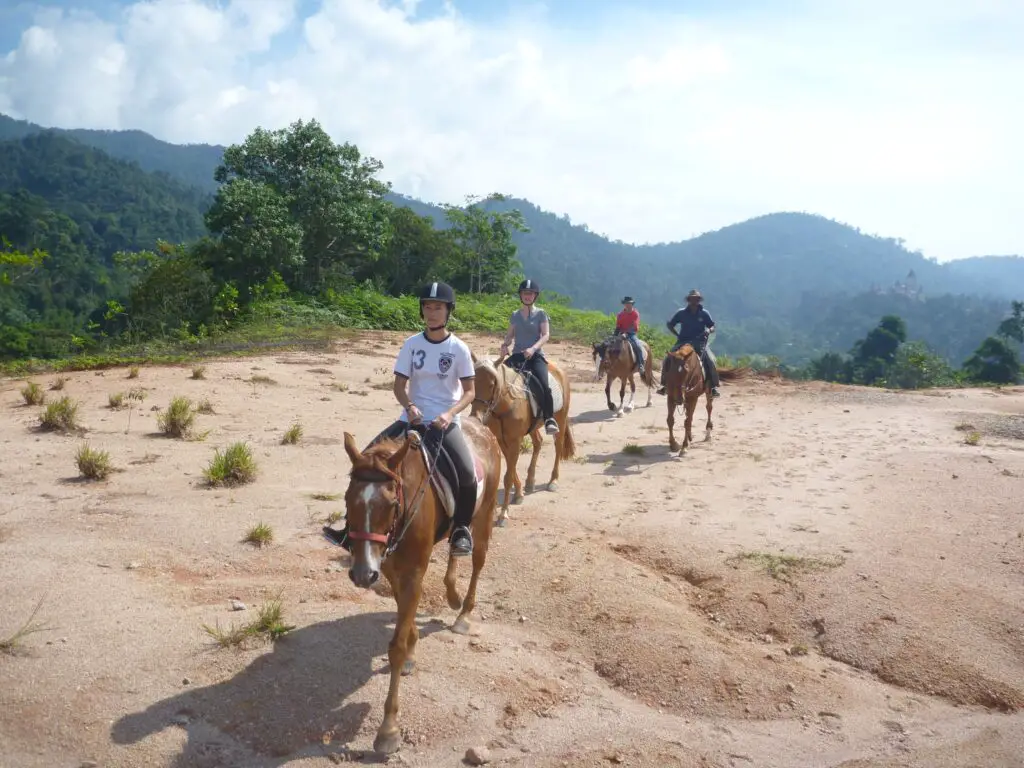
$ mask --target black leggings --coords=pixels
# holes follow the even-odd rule
[[[455,424],[451,424],[443,433],[435,428],[425,428],[425,433],[421,430],[428,456],[433,457],[437,452],[437,442],[439,438],[453,464],[458,486],[454,526],[469,526],[473,515],[476,498],[476,480],[475,469],[471,451],[463,431]],[[371,445],[385,438],[401,439],[411,426],[406,422],[400,420],[395,422],[373,439]],[[442,458],[439,470],[447,474],[448,470]]]
[[[505,360],[504,364],[511,368],[529,371],[533,374],[535,387],[539,390],[539,398],[544,421],[553,418],[553,396],[548,381],[548,363],[542,352],[537,352],[527,361],[523,353],[516,353],[510,356]]]

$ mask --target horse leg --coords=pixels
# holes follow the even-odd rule
[[[536,469],[541,449],[543,442],[543,438],[539,429],[536,429],[530,433],[533,448],[526,481],[526,493],[530,494],[534,492],[535,488],[535,481]]]
[[[674,436],[674,425],[675,421],[674,416],[676,404],[670,391],[667,398],[668,415],[667,418],[667,424],[669,433],[670,445],[670,450],[672,453],[679,451],[679,445]]]
[[[409,653],[409,639],[412,632],[416,632],[415,617],[422,590],[421,582],[423,571],[418,568],[412,572],[400,575],[396,580],[398,589],[395,594],[397,606],[397,618],[395,632],[389,645],[390,681],[389,689],[385,704],[385,716],[374,741],[374,750],[384,754],[391,754],[400,750],[401,736],[397,721],[399,712],[398,696],[400,681]]]
[[[558,486],[560,463],[565,451],[565,436],[568,418],[566,409],[560,414],[556,414],[556,420],[559,424],[559,434],[555,436],[554,440],[555,456],[551,475],[547,487],[548,491],[552,492],[557,490]]]
[[[611,399],[611,394],[610,394],[613,377],[611,371],[609,371],[606,378],[606,385],[605,389],[607,405],[610,411],[615,411],[616,409]]]
[[[686,395],[685,402],[685,418],[684,427],[685,433],[682,448],[683,452],[692,442],[692,423],[696,405],[697,398]]]
[[[635,406],[634,404],[636,385],[634,375],[632,372],[629,377],[629,384],[630,388],[629,401],[624,410],[628,413],[633,411]]]
[[[624,402],[626,386],[626,376],[622,376],[620,379],[620,402],[618,407],[616,410],[616,416],[621,418],[624,408]]]
[[[469,617],[476,603],[476,594],[479,575],[485,564],[488,546],[488,540],[482,539],[474,549],[472,556],[472,573],[465,599],[461,605],[461,610],[452,627],[452,631],[458,634],[467,635],[471,632],[471,623]]]
[[[713,398],[711,395],[709,388],[705,393],[706,402],[707,420],[705,434],[705,442],[711,439],[713,427],[712,417],[713,403]]]
[[[506,447],[502,442],[501,447],[505,462],[505,471],[503,479],[503,488],[504,494],[500,511],[495,523],[500,527],[504,527],[509,517],[509,506],[511,502],[511,496],[515,481],[516,462],[518,458],[518,446],[514,450]]]

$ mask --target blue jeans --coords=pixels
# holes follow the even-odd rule
[[[625,335],[632,346],[635,358],[638,364],[638,367],[642,369],[644,364],[644,358],[642,348],[636,333],[631,331],[619,331],[619,333]]]

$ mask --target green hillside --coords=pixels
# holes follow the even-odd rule
[[[760,353],[798,364],[827,350],[845,351],[889,313],[905,317],[909,334],[957,364],[967,357],[1008,311],[1010,300],[1024,295],[1024,258],[986,257],[939,264],[905,248],[900,240],[867,235],[847,225],[805,213],[771,213],[681,242],[642,247],[611,241],[522,199],[482,203],[481,211],[497,214],[521,213],[526,230],[509,229],[522,270],[579,307],[614,312],[623,293],[636,296],[645,323],[659,328],[691,287],[700,287],[720,327],[715,349],[732,354]],[[97,311],[109,297],[124,297],[132,276],[112,272],[111,255],[118,250],[153,249],[157,240],[188,244],[206,232],[202,217],[219,187],[213,176],[226,148],[206,145],[176,146],[139,131],[50,130],[0,115],[0,152],[0,230],[19,248],[47,247],[63,268],[44,270],[18,287],[20,300],[0,296],[0,305],[31,309],[34,321],[64,305],[63,328]],[[269,260],[290,253],[280,265],[285,282],[306,292],[370,281],[384,292],[402,292],[432,268],[455,281],[460,279],[444,254],[458,251],[449,227],[449,211],[381,188],[361,203],[363,213],[333,235],[311,229],[263,232],[277,243],[266,253]],[[295,212],[296,198],[275,194],[234,203],[259,207],[261,224]],[[238,255],[222,265],[226,275],[265,245],[251,227],[236,230]],[[289,259],[305,259],[288,279]],[[351,228],[357,220],[368,224],[357,236]],[[326,202],[321,216],[338,216]],[[377,259],[378,243],[390,243]],[[221,217],[240,214],[237,205]],[[355,250],[343,251],[344,237]]]

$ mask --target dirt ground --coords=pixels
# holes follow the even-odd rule
[[[389,764],[458,767],[468,747],[488,747],[492,765],[915,768],[1024,766],[1024,388],[906,393],[758,379],[726,385],[716,405],[714,438],[703,443],[703,409],[695,422],[698,441],[683,458],[669,456],[664,397],[617,418],[607,409],[586,348],[554,343],[548,354],[573,373],[572,417],[579,457],[563,465],[557,493],[540,486],[495,534],[481,582],[476,636],[455,636],[442,588],[444,544],[428,576],[416,673],[402,683],[403,750]],[[122,369],[70,374],[63,393],[80,401],[88,443],[109,451],[118,471],[104,482],[80,482],[73,457],[83,438],[36,431],[39,409],[22,403],[20,380],[0,380],[0,640],[14,633],[42,599],[36,619],[51,629],[27,636],[14,653],[0,653],[0,764],[5,768],[97,766],[299,768],[385,760],[370,752],[387,688],[386,650],[394,616],[393,598],[350,585],[343,551],[324,542],[318,529],[344,502],[315,495],[344,494],[349,464],[340,440],[347,429],[362,445],[396,416],[389,371],[403,334],[371,333],[341,343],[328,354],[300,352],[208,362],[205,380],[192,380],[190,367],[144,367],[135,381]],[[294,629],[280,640],[240,649],[215,647],[202,626],[245,621],[277,594]],[[202,471],[215,451],[238,439],[252,444],[260,470],[255,483],[230,490],[204,488]],[[210,399],[214,412],[197,417],[204,440],[172,440],[156,434],[156,413],[176,395]],[[144,386],[147,399],[131,413],[107,408],[108,394]],[[257,521],[271,525],[275,541],[261,550],[240,540]],[[281,445],[283,432],[296,420],[305,428],[299,445]],[[546,483],[554,454],[547,440],[537,478]],[[477,353],[495,349],[497,339],[468,337]],[[45,389],[54,376],[34,377]]]

